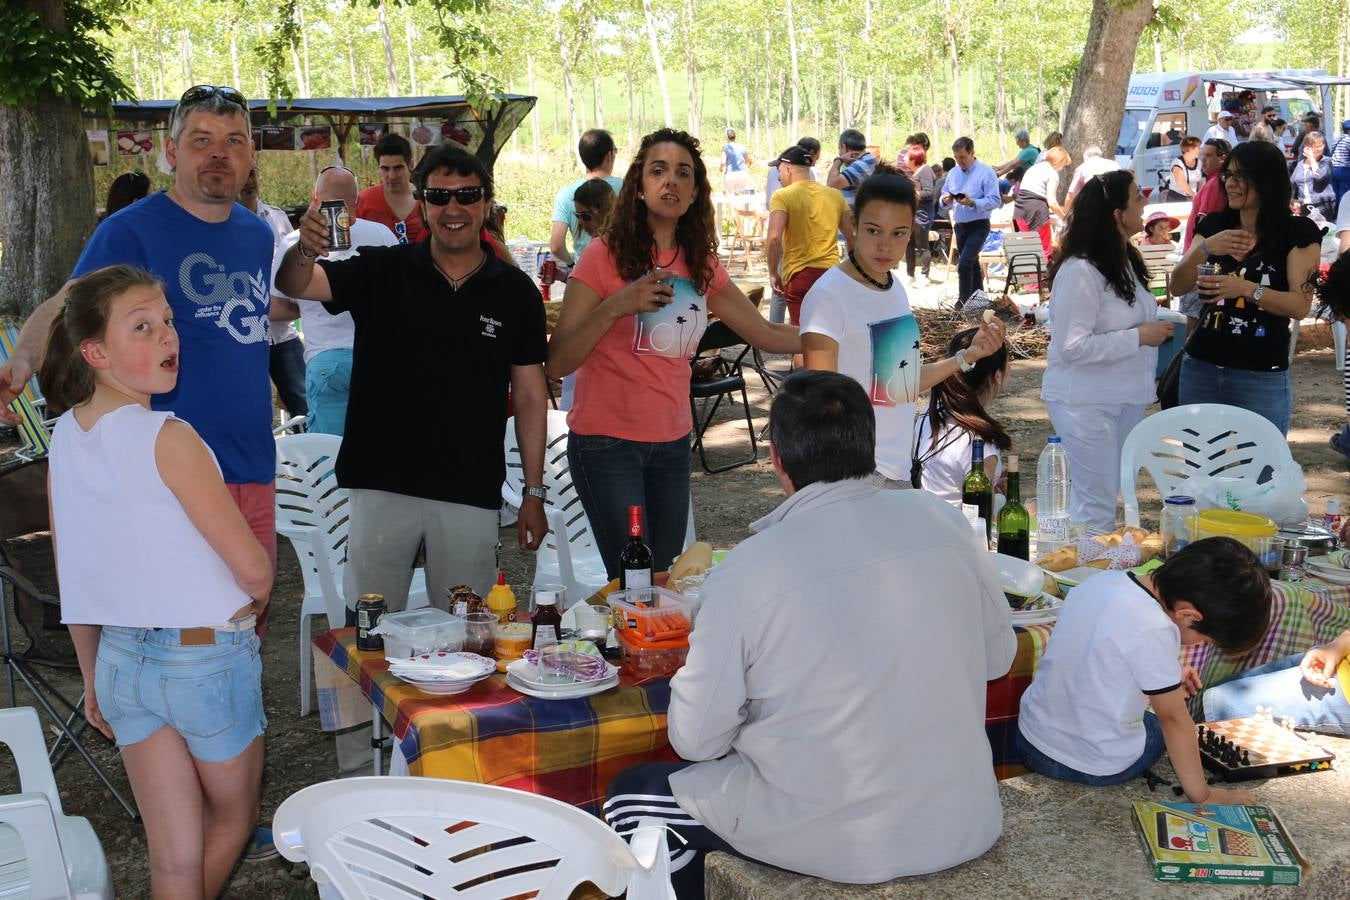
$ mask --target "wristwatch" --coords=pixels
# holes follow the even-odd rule
[[[548,491],[547,487],[541,486],[526,486],[523,491],[524,496],[537,498],[546,503]]]
[[[1257,285],[1250,298],[1253,304],[1259,308],[1261,299],[1265,289],[1265,285]]]
[[[954,354],[953,358],[957,363],[961,373],[969,373],[976,367],[976,363],[967,361],[966,350],[963,349]]]

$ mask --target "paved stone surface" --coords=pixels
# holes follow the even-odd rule
[[[1345,900],[1350,894],[1350,741],[1316,736],[1316,740],[1337,755],[1339,769],[1251,783],[1259,801],[1274,808],[1311,864],[1298,888],[1189,884],[1183,887],[1154,881],[1130,818],[1130,803],[1137,799],[1172,799],[1168,787],[1149,793],[1142,780],[1113,788],[1089,788],[1029,775],[999,783],[1004,813],[1003,835],[987,855],[948,871],[868,886],[846,885],[795,875],[722,854],[709,854],[706,866],[707,900],[824,900],[828,898],[922,898],[929,900],[988,898],[1131,900],[1135,898],[1223,898],[1282,898],[1286,900]],[[1165,761],[1156,768],[1159,775],[1172,776]]]

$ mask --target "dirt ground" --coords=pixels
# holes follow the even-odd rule
[[[296,685],[298,614],[302,585],[294,554],[283,540],[269,630],[264,645],[264,704],[269,721],[263,805],[266,820],[285,797],[304,786],[335,777],[333,739],[320,730],[317,713],[300,719]],[[1346,497],[1346,463],[1326,442],[1344,419],[1340,373],[1335,370],[1330,349],[1301,351],[1294,366],[1296,404],[1289,439],[1294,457],[1305,468],[1310,512],[1321,513],[1326,496]],[[149,896],[144,833],[112,799],[81,759],[71,757],[56,772],[66,814],[89,817],[105,848],[119,897]],[[693,487],[698,537],[720,547],[746,538],[748,523],[774,508],[783,498],[769,462],[767,448],[761,443],[758,462],[716,475],[705,475],[695,460]],[[1008,425],[1018,453],[1033,461],[1051,428],[1038,392],[1044,360],[1015,360],[1010,385],[993,410]],[[317,895],[303,868],[279,860],[238,866],[224,896],[235,898],[311,897]],[[746,423],[734,421],[726,409],[707,438],[714,460],[747,451]],[[514,528],[501,531],[507,577],[522,597],[532,577],[532,559],[516,548]],[[86,738],[86,744],[127,796],[131,795],[115,750],[97,736]],[[756,432],[767,422],[767,397],[758,379],[751,377],[750,389]],[[43,669],[44,673],[73,699],[78,693],[78,675],[71,670]],[[0,767],[0,794],[16,790],[11,767]],[[1023,465],[1023,495],[1034,496],[1034,464]],[[33,702],[20,683],[16,702],[26,706]],[[27,642],[11,621],[19,649]],[[785,360],[771,360],[771,365],[784,366]],[[1156,518],[1156,493],[1151,504]]]

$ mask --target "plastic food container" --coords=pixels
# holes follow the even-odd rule
[[[613,625],[618,634],[631,630],[647,642],[660,642],[685,638],[692,629],[694,604],[675,592],[659,587],[645,587],[613,592],[608,598]]]
[[[677,639],[657,641],[648,641],[643,639],[637,629],[627,628],[616,632],[621,652],[621,671],[633,678],[666,677],[674,675],[685,662],[689,649],[688,634]]]
[[[405,658],[442,651],[457,652],[462,650],[466,634],[466,624],[464,619],[433,607],[384,614],[372,633],[383,634],[386,659]]]
[[[1198,540],[1218,536],[1230,537],[1242,543],[1254,552],[1258,552],[1258,538],[1275,536],[1278,530],[1276,524],[1270,519],[1259,514],[1223,509],[1200,510],[1191,520],[1191,540]]]
[[[533,627],[530,622],[500,622],[492,626],[495,656],[498,661],[497,668],[498,672],[505,672],[508,664],[513,661],[524,657],[524,652],[532,647]]]

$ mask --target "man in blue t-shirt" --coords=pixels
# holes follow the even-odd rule
[[[152,398],[153,409],[170,410],[191,424],[214,452],[230,491],[275,564],[275,446],[271,435],[272,407],[269,373],[268,314],[273,237],[269,226],[235,201],[255,160],[244,97],[232,89],[201,86],[188,91],[173,112],[165,153],[176,175],[173,187],[115,213],[99,225],[75,265],[71,279],[112,264],[132,264],[162,279],[180,339],[182,366],[175,391]],[[50,323],[65,301],[65,287],[29,316],[10,364],[0,369],[0,407],[7,404],[42,360]],[[258,621],[259,636],[265,631],[265,608]]]
[[[602,129],[590,129],[582,134],[577,147],[579,157],[586,171],[583,177],[562,187],[555,196],[550,239],[550,249],[554,259],[568,265],[573,265],[591,239],[586,230],[580,228],[576,215],[574,195],[578,187],[595,178],[603,178],[617,194],[622,186],[622,179],[612,174],[618,150],[610,133]],[[572,240],[572,251],[568,251],[565,240],[570,233]]]
[[[736,131],[732,128],[726,128],[727,142],[722,149],[723,158],[719,165],[719,172],[724,173],[724,192],[735,193],[751,187],[749,168],[752,161],[746,147],[736,141]]]

